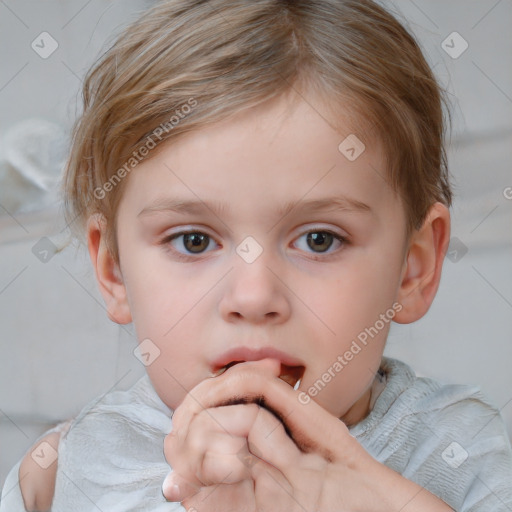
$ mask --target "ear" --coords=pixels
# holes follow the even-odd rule
[[[450,216],[448,208],[438,201],[431,207],[421,228],[413,233],[410,240],[402,274],[401,282],[396,301],[402,305],[402,309],[395,315],[394,320],[399,323],[411,323],[423,317],[430,307],[439,285],[444,257],[447,251],[450,238]]]
[[[107,245],[106,230],[107,225],[106,220],[103,215],[97,213],[90,217],[87,224],[87,234],[88,246],[90,257],[95,269],[95,273],[99,288],[105,302],[108,315],[111,320],[119,324],[126,324],[132,321],[125,287],[119,265],[114,259]]]

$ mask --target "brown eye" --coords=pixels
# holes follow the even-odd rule
[[[171,249],[173,254],[178,258],[183,260],[185,258],[211,251],[210,242],[213,242],[213,246],[217,245],[213,239],[208,235],[202,232],[189,231],[185,231],[166,236],[161,242],[164,247]]]
[[[210,239],[208,235],[201,233],[187,233],[183,235],[183,244],[186,250],[192,253],[200,253],[204,251],[208,247]]]
[[[310,248],[316,252],[324,252],[330,248],[333,242],[334,238],[333,234],[323,231],[319,231],[315,232],[311,232],[307,234],[307,243]]]
[[[296,248],[311,255],[315,254],[320,258],[324,259],[335,255],[346,246],[349,245],[349,240],[340,234],[326,230],[320,229],[312,229],[305,232],[297,238],[294,244]]]

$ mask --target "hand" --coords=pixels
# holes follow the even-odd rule
[[[187,396],[173,416],[173,430],[165,439],[164,454],[174,471],[166,479],[164,494],[168,500],[181,501],[188,510],[201,512],[308,511],[414,511],[447,511],[452,510],[439,499],[372,458],[349,432],[343,422],[312,401],[304,405],[298,401],[299,392],[278,378],[280,370],[279,361],[265,360],[237,364],[218,377],[201,382]]]

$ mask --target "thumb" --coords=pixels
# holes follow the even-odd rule
[[[162,486],[162,492],[167,501],[176,502],[181,502],[199,492],[200,488],[197,486],[190,483],[172,470],[166,477]]]

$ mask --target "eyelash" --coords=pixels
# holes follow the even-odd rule
[[[161,240],[160,244],[173,253],[174,257],[182,261],[196,261],[208,251],[204,251],[196,254],[196,256],[192,253],[185,254],[171,247],[171,242],[176,239],[188,234],[194,234],[205,235],[209,241],[214,241],[212,237],[206,233],[199,230],[186,230],[168,235]],[[312,252],[309,254],[313,255],[313,260],[326,260],[326,259],[336,255],[343,246],[349,245],[349,240],[345,237],[327,229],[319,228],[313,228],[306,231],[296,238],[299,239],[306,235],[313,233],[322,233],[334,236],[334,240],[338,241],[341,245],[338,249],[330,252]],[[207,248],[211,245],[209,242]],[[332,245],[328,249],[328,251],[331,249]]]

